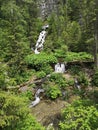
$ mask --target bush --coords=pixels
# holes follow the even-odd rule
[[[23,98],[27,97],[30,101],[31,99],[32,101],[33,95],[32,91],[28,90],[26,91],[21,93],[21,97],[25,97]]]
[[[92,79],[92,85],[98,87],[98,69],[93,76]]]
[[[38,130],[44,130],[44,129],[40,124],[39,126],[39,122],[38,124],[32,115],[31,115],[29,110],[27,106],[28,100],[25,98],[21,98],[17,96],[16,95],[1,91],[0,94],[0,129],[5,130],[33,130],[31,129]]]
[[[39,71],[41,72],[37,72],[36,75],[38,79],[44,78],[46,75],[47,74],[43,71]]]
[[[57,51],[56,49],[54,55],[58,58],[65,58],[66,54],[66,52],[62,50],[57,49]]]
[[[65,61],[68,61],[66,62],[71,61],[93,61],[93,56],[92,55],[85,52],[78,52],[80,53],[72,52],[67,52],[66,54]]]
[[[48,87],[46,91],[46,95],[50,98],[52,99],[56,99],[57,97],[61,96],[61,92],[58,86],[56,85],[52,86],[54,85],[52,85]]]
[[[5,90],[7,88],[9,79],[7,71],[8,67],[6,64],[0,63],[0,89]]]
[[[88,86],[89,82],[87,76],[82,72],[81,71],[78,75],[78,80],[80,84],[81,85],[85,87],[86,86]]]
[[[55,73],[51,74],[51,75],[49,79],[51,82],[56,82],[54,83],[58,84],[59,87],[63,88],[67,86],[68,86],[66,79],[61,75],[63,74],[58,73]]]
[[[50,74],[52,71],[53,73],[53,71],[52,67],[48,64],[46,65],[44,65],[39,69],[45,72],[46,74]]]
[[[63,120],[59,123],[60,127],[60,130],[97,130],[98,128],[98,111],[95,106],[90,105],[91,103],[92,105],[91,101],[90,104],[89,104],[87,100],[87,104],[85,99],[85,101],[80,101],[82,100],[78,101],[71,105],[67,105],[69,106],[67,108],[63,110],[62,117],[63,115]]]
[[[34,75],[35,71],[33,69],[31,70],[27,71],[29,70],[25,70],[25,72],[23,72],[20,74],[16,74],[14,77],[15,80],[17,84],[22,84],[20,83],[27,82],[29,80],[32,75]]]
[[[38,55],[32,54],[27,56],[25,59],[27,65],[31,65],[34,69],[35,67],[35,70],[40,70],[42,66],[43,67],[45,65],[56,63],[57,63],[57,59],[53,54],[41,53]]]
[[[15,78],[10,78],[8,84],[10,86],[16,86],[17,85],[16,80]]]
[[[51,82],[56,81],[58,81],[61,77],[62,79],[62,74],[60,73],[52,73],[49,79]]]
[[[70,86],[74,86],[74,81],[75,80],[71,79],[67,81],[69,87]]]

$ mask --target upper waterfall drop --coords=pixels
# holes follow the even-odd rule
[[[42,31],[40,33],[37,41],[35,46],[35,50],[32,48],[31,48],[34,52],[35,54],[39,54],[40,52],[43,48],[43,44],[44,44],[47,32],[46,29],[49,28],[49,25],[46,25],[42,27]]]

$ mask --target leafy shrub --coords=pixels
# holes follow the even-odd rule
[[[46,75],[47,74],[43,71],[39,71],[41,72],[37,72],[36,75],[38,79],[44,78]]]
[[[68,86],[67,82],[63,76],[61,75],[63,74],[58,73],[55,73],[51,74],[51,75],[49,79],[51,82],[56,82],[54,83],[58,84],[59,87],[63,88],[67,86]]]
[[[65,61],[78,61],[76,60],[83,61],[88,61],[86,60],[90,61],[88,60],[92,61],[93,60],[93,56],[92,55],[85,52],[78,52],[80,53],[72,52],[67,52],[66,54]]]
[[[24,80],[23,76],[17,74],[16,76],[15,74],[15,80],[17,84],[20,84],[24,82]]]
[[[16,74],[14,77],[15,80],[17,84],[20,84],[24,82],[28,81],[31,76],[34,75],[35,71],[33,69],[31,70],[25,70],[27,71],[20,73],[22,74]]]
[[[61,77],[62,79],[62,74],[60,73],[52,73],[49,79],[51,82],[56,81],[58,81]]]
[[[0,128],[3,130],[33,130],[31,129],[38,130],[44,130],[44,129],[40,124],[39,126],[39,122],[38,124],[32,115],[31,115],[29,110],[27,106],[28,100],[25,98],[21,98],[17,96],[16,95],[1,91],[0,94]]]
[[[60,96],[61,96],[61,92],[58,86],[56,85],[52,86],[52,85],[48,87],[47,90],[46,94],[49,98],[54,99],[55,99]]]
[[[87,76],[82,72],[81,71],[78,75],[78,78],[80,85],[84,86],[88,86],[89,82]]]
[[[26,63],[28,64],[26,65],[32,65],[32,68],[33,66],[36,70],[40,70],[40,68],[44,65],[48,64],[57,63],[57,58],[52,54],[41,53],[38,55],[32,54],[27,56],[25,59]]]
[[[61,47],[61,51],[62,49],[64,53],[65,51],[65,53],[68,52],[68,46],[66,45],[62,45]]]
[[[56,49],[54,55],[58,58],[64,58],[66,56],[66,52],[62,50],[57,49],[57,51]]]
[[[74,81],[75,80],[71,79],[67,81],[68,86],[74,86]]]
[[[7,65],[2,63],[0,63],[0,89],[1,89],[3,90],[7,88],[9,79],[7,72]]]
[[[22,92],[21,95],[22,97],[26,97],[30,100],[32,100],[33,95],[32,91],[28,90],[26,92]]]
[[[44,65],[39,69],[45,72],[46,74],[50,74],[52,71],[53,73],[53,71],[52,67],[48,64]]]
[[[91,105],[88,105],[89,104],[87,100],[87,104],[85,99],[85,101],[80,101],[82,100],[78,101],[71,105],[67,105],[69,106],[67,108],[63,110],[62,117],[63,115],[63,120],[61,121],[59,125],[60,125],[60,130],[97,130],[98,128],[98,110],[96,109],[97,108]],[[91,104],[91,102],[89,103]]]
[[[68,86],[68,82],[64,79],[58,79],[60,80],[56,82],[60,88],[64,88]]]
[[[16,86],[17,84],[15,80],[17,79],[13,78],[10,78],[8,84],[10,86]]]
[[[92,79],[92,85],[98,87],[98,69],[93,76]]]
[[[21,122],[22,127],[21,129],[19,125],[18,127],[19,128],[15,130],[44,130],[46,129],[42,126],[40,126],[42,125],[38,123],[34,117],[30,114],[28,114],[26,120],[25,118],[24,122]],[[11,129],[10,128],[10,130],[11,130]]]

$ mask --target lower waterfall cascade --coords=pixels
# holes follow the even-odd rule
[[[30,108],[31,108],[37,105],[40,101],[40,97],[39,96],[41,92],[44,92],[44,89],[38,89],[36,93],[35,94],[35,100],[31,102],[31,103],[29,107]]]

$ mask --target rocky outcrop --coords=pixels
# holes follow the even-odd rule
[[[58,10],[58,8],[60,0],[38,0],[37,3],[38,1],[39,15],[40,16],[43,18],[44,18],[48,17],[52,12],[57,12]]]

